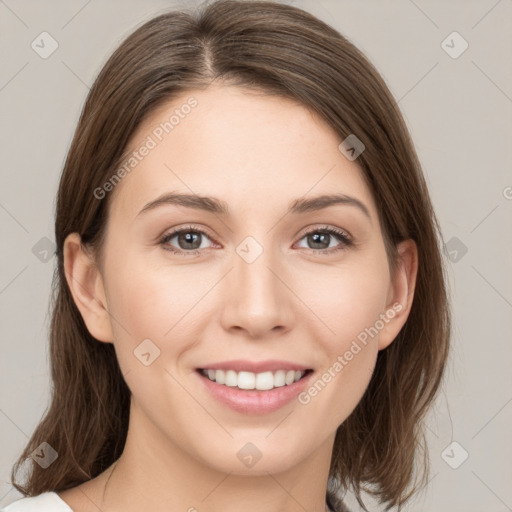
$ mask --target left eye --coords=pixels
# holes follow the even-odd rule
[[[320,245],[320,247],[311,248],[316,252],[320,252],[328,254],[334,252],[347,248],[353,243],[349,235],[344,231],[328,227],[323,228],[316,228],[306,233],[301,240],[305,237],[308,242],[314,245]],[[332,241],[336,239],[341,242],[334,246],[330,246],[330,241]],[[327,239],[327,247],[322,246],[326,243]]]

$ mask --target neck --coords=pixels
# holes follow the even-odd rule
[[[132,402],[129,431],[123,453],[115,465],[104,488],[102,510],[113,511],[122,510],[126,512],[145,510],[159,511],[180,510],[190,512],[237,512],[242,509],[246,512],[295,512],[307,510],[311,512],[324,512],[328,475],[334,436],[327,438],[319,448],[295,465],[273,472],[271,468],[263,469],[256,464],[248,471],[240,473],[240,461],[234,457],[231,471],[223,471],[200,459],[189,446],[180,446],[163,434]],[[232,438],[233,446],[238,444]]]

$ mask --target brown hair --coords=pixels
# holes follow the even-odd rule
[[[441,247],[441,236],[417,155],[403,119],[392,96],[376,69],[354,45],[324,22],[298,8],[274,2],[223,0],[202,6],[196,13],[170,12],[152,18],[127,37],[104,65],[86,99],[61,177],[57,200],[55,229],[57,265],[54,275],[50,343],[52,389],[51,404],[12,471],[12,484],[25,495],[65,490],[97,476],[121,456],[126,438],[129,418],[130,392],[121,374],[112,344],[98,342],[90,335],[76,306],[66,282],[63,263],[63,243],[68,234],[78,232],[84,245],[100,255],[111,193],[99,201],[92,192],[112,177],[136,128],[155,109],[184,91],[208,87],[214,80],[292,99],[320,115],[343,139],[354,133],[367,147],[357,160],[376,202],[391,268],[396,269],[396,243],[411,238],[417,243],[419,264],[415,295],[409,317],[394,342],[379,353],[371,382],[358,406],[337,430],[331,462],[328,495],[333,503],[335,491],[352,487],[362,507],[361,491],[367,491],[389,506],[402,505],[418,490],[416,485],[407,493],[416,472],[414,465],[417,453],[423,452],[421,487],[427,482],[429,465],[423,420],[441,385],[449,351],[450,315]],[[42,442],[48,442],[58,453],[58,459],[45,470],[33,463],[25,484],[15,483],[19,468]]]

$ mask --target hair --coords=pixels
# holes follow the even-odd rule
[[[59,184],[55,215],[56,265],[52,286],[50,337],[51,402],[12,471],[12,483],[22,494],[33,496],[46,491],[64,491],[98,475],[118,459],[124,448],[129,422],[130,395],[111,343],[100,343],[89,332],[75,304],[65,278],[63,251],[65,238],[74,231],[81,235],[83,248],[92,250],[100,263],[111,194],[98,201],[93,192],[114,174],[137,127],[156,109],[184,92],[206,88],[214,82],[248,89],[293,100],[320,116],[342,139],[354,133],[366,147],[356,160],[376,202],[391,272],[397,270],[397,243],[412,238],[418,247],[418,269],[414,299],[407,320],[392,344],[378,353],[375,369],[367,390],[353,412],[337,429],[330,466],[327,498],[335,504],[341,491],[352,488],[360,505],[367,511],[360,492],[368,492],[389,508],[402,505],[427,482],[430,467],[425,432],[425,417],[441,386],[449,353],[451,320],[441,242],[442,237],[415,149],[399,108],[380,74],[359,49],[332,27],[299,8],[271,1],[222,0],[204,4],[195,10],[166,12],[143,23],[120,44],[101,69],[86,99],[64,166]],[[43,441],[57,450],[58,457],[46,470],[33,463],[24,483],[16,481],[20,467]],[[418,482],[415,463],[422,452]]]

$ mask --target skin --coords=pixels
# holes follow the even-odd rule
[[[128,438],[119,462],[94,479],[59,495],[76,511],[133,511],[146,510],[249,511],[324,511],[329,466],[337,427],[351,414],[369,384],[378,353],[392,342],[404,324],[411,308],[417,269],[417,246],[410,240],[399,245],[401,266],[392,280],[374,200],[355,161],[350,161],[337,149],[342,139],[323,121],[296,102],[228,86],[212,86],[205,90],[188,92],[153,112],[132,137],[129,148],[136,149],[154,128],[192,95],[199,103],[112,191],[102,265],[95,265],[93,256],[80,248],[78,233],[69,235],[65,243],[65,273],[75,301],[91,334],[100,342],[113,343],[132,398]],[[295,400],[275,412],[259,415],[238,413],[213,400],[194,369],[228,359],[285,359],[315,369],[314,383],[347,350],[358,335],[396,304],[402,308],[307,405]],[[217,197],[229,204],[230,217],[168,204],[138,215],[146,203],[170,190]],[[336,191],[356,198],[366,205],[371,218],[352,205],[338,205],[314,212],[284,215],[293,199]],[[186,256],[175,255],[158,242],[160,236],[191,223],[202,230],[200,255]],[[333,235],[320,247],[304,234],[307,228],[337,227],[349,233],[355,244],[328,254],[329,249],[344,245]],[[133,350],[148,337],[160,348],[160,356],[146,367],[134,355]],[[235,250],[248,235],[257,240],[264,252],[253,262],[248,264]],[[241,463],[236,454],[249,441],[261,451],[262,458],[250,468]],[[166,244],[186,252],[188,246],[175,237]]]

